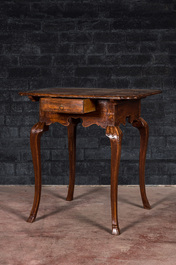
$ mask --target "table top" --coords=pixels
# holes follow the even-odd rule
[[[144,98],[148,96],[157,94],[161,93],[161,90],[145,89],[126,89],[96,88],[65,88],[61,87],[63,88],[48,88],[25,92],[20,92],[18,93],[22,96],[42,97],[63,98],[83,98],[104,99],[123,100],[132,99],[137,99]]]

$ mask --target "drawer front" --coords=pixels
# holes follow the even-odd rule
[[[72,99],[54,98],[41,98],[40,101],[40,109],[43,111],[54,112],[61,113],[65,113],[82,114],[91,112],[96,110],[95,104],[93,100],[89,99]]]

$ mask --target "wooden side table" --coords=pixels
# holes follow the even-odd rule
[[[39,122],[32,127],[30,137],[30,142],[34,168],[35,178],[35,192],[33,206],[29,217],[27,221],[31,223],[35,220],[39,206],[41,193],[41,166],[40,143],[40,139],[44,131],[48,130],[50,124],[57,122],[68,127],[69,167],[70,165],[69,185],[67,199],[69,201],[73,199],[75,176],[76,148],[76,126],[82,119],[82,125],[85,127],[95,124],[105,129],[106,129],[106,136],[109,137],[111,145],[111,201],[112,223],[112,234],[116,235],[120,233],[118,222],[117,209],[117,198],[118,178],[121,150],[122,132],[119,127],[121,123],[125,125],[126,120],[139,130],[140,136],[139,178],[141,195],[144,208],[150,209],[150,205],[147,198],[145,188],[145,163],[148,140],[148,125],[146,121],[140,117],[141,109],[141,99],[151,95],[161,93],[161,90],[139,89],[100,89],[70,88],[51,88],[34,91],[18,93],[23,96],[28,96],[33,101],[39,101],[40,105],[40,115]]]

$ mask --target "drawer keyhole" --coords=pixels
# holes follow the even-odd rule
[[[60,110],[63,110],[64,108],[63,104],[62,106],[61,104],[59,107]]]

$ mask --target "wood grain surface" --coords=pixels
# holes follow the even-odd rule
[[[158,94],[162,92],[160,90],[146,89],[121,89],[93,88],[45,88],[47,89],[42,89],[34,91],[22,92],[18,93],[22,96],[26,96],[33,97],[34,100],[37,100],[38,97],[48,97],[79,98],[85,98],[104,99],[113,99],[117,100],[130,99],[137,99],[144,98],[148,96]]]

